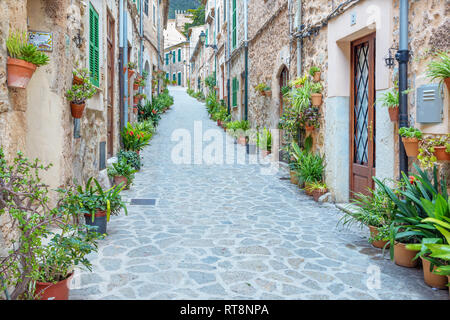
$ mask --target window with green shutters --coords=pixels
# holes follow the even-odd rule
[[[166,65],[170,64],[169,63],[169,55],[170,54],[166,53],[165,58]]]
[[[93,85],[99,87],[99,18],[98,14],[90,3],[89,12],[89,69],[91,76],[91,81]]]
[[[208,45],[208,38],[209,40],[208,31],[210,30],[206,29],[206,37],[205,44]]]
[[[237,42],[237,15],[236,0],[232,0],[232,48],[236,48]]]
[[[237,106],[237,98],[239,87],[239,82],[237,78],[235,76],[232,81],[232,107]]]
[[[172,61],[175,65],[176,61],[176,51],[173,51],[172,54],[173,59],[172,60],[174,61]]]
[[[178,49],[178,62],[181,62],[181,49]]]
[[[178,85],[181,85],[181,72],[179,72],[178,75]]]
[[[176,81],[176,73],[173,73],[172,80],[175,81]]]

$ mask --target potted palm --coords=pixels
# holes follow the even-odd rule
[[[127,161],[126,159],[122,159],[122,160],[112,164],[111,166],[107,168],[107,172],[109,176],[113,178],[116,186],[123,184],[125,187],[125,189],[128,189],[134,178],[136,171]]]
[[[389,115],[392,122],[397,122],[399,119],[399,94],[398,89],[397,87],[393,89],[382,94],[380,98],[376,101],[379,103],[383,106],[388,108]]]
[[[403,127],[399,129],[399,133],[402,138],[402,141],[406,152],[408,157],[417,157],[419,154],[419,142],[422,138],[422,133],[419,129],[406,127]]]
[[[15,31],[10,33],[6,41],[6,45],[8,53],[7,64],[7,79],[8,87],[17,88],[26,88],[28,83],[36,69],[36,68],[47,64],[49,60],[47,55],[39,51],[33,44],[29,44],[26,32]]]
[[[312,78],[313,77],[313,82],[319,82],[321,77],[321,73],[320,68],[316,67],[318,66],[314,66],[310,68],[309,72]]]
[[[125,203],[123,202],[119,193],[125,188],[124,184],[117,185],[105,191],[102,188],[96,179],[90,178],[87,182],[84,190],[81,185],[76,188],[78,192],[75,197],[79,205],[79,212],[84,214],[86,225],[96,227],[96,232],[103,234],[105,234],[107,229],[107,223],[110,219],[110,215],[117,215],[120,213],[120,209],[123,208],[126,215],[127,215],[127,209]]]
[[[83,114],[85,107],[86,100],[91,98],[96,93],[96,89],[89,79],[88,76],[89,73],[87,69],[79,69],[75,71],[81,80],[81,84],[72,84],[72,87],[66,92],[66,96],[70,103],[71,109],[71,113],[74,118],[81,118]]]
[[[432,80],[440,80],[440,84],[445,83],[450,92],[450,57],[448,52],[441,52],[437,54],[437,59],[429,63],[427,67],[426,75]]]

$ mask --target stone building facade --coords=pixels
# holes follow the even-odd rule
[[[207,5],[205,25],[217,27],[215,43],[217,47],[219,97],[225,98],[230,107],[233,120],[246,119],[245,102],[248,101],[248,119],[252,127],[277,128],[284,102],[281,96],[281,88],[292,80],[302,76],[313,66],[320,67],[323,99],[321,107],[320,127],[312,133],[313,151],[323,154],[326,163],[325,180],[335,202],[349,202],[352,194],[373,186],[372,177],[396,179],[399,175],[399,148],[398,123],[390,121],[387,109],[376,105],[376,100],[385,92],[392,89],[398,78],[398,62],[391,68],[386,65],[385,58],[397,51],[399,40],[399,0],[343,0],[325,1],[278,0],[268,1],[246,0],[226,1],[203,1]],[[410,125],[420,129],[426,134],[442,135],[450,132],[449,123],[449,102],[448,91],[443,90],[444,100],[443,121],[434,124],[417,122],[417,89],[431,82],[424,75],[427,64],[432,60],[431,53],[449,49],[449,11],[448,0],[430,1],[409,1],[409,31],[411,58],[408,64],[410,89],[408,111]],[[356,81],[361,79],[371,84],[366,93],[371,98],[361,97],[368,105],[366,118],[355,119],[355,110],[358,93],[353,90]],[[260,83],[266,83],[271,89],[271,96],[261,96],[253,89]],[[219,4],[223,9],[225,23],[218,27],[218,20],[210,12],[217,16]],[[204,69],[208,74],[212,73],[213,62],[206,53]],[[245,63],[248,62],[248,96],[245,95]],[[438,164],[442,168],[441,175],[448,175],[448,164]],[[368,153],[371,159],[360,175],[359,160],[363,164],[368,161]],[[248,47],[248,60],[245,55],[246,43]],[[357,145],[355,137],[364,142]],[[359,66],[355,57],[362,59]],[[410,169],[414,160],[409,158]],[[363,159],[354,161],[359,155]],[[365,70],[364,64],[371,65]],[[370,57],[365,54],[370,51]]]
[[[205,62],[204,47],[204,43],[200,39],[200,34],[205,31],[205,25],[190,28],[188,36],[189,42],[189,46],[190,56],[189,60],[190,64],[189,71],[189,82],[190,88],[196,92],[203,92],[205,95],[205,89],[204,80],[206,76],[205,67],[204,69]]]
[[[143,3],[130,0],[93,0],[87,1],[53,0],[13,1],[0,1],[0,85],[0,144],[4,151],[7,160],[11,160],[18,151],[22,151],[29,159],[39,158],[45,164],[53,163],[50,170],[43,174],[43,180],[52,189],[74,182],[82,184],[90,177],[97,177],[105,186],[109,185],[106,170],[107,161],[120,150],[120,132],[123,124],[137,120],[130,102],[127,107],[120,98],[120,77],[123,67],[119,62],[119,54],[121,50],[120,10],[119,3],[124,3],[127,28],[126,40],[129,54],[128,61],[139,62],[142,55],[140,38],[140,9]],[[15,30],[24,31],[37,31],[51,33],[52,39],[52,49],[46,53],[49,57],[49,63],[37,69],[25,89],[9,88],[7,82],[7,52],[5,42],[10,32]],[[72,72],[77,66],[93,70],[89,60],[91,39],[97,39],[98,81],[96,94],[86,102],[86,107],[81,119],[72,118],[69,102],[65,96],[66,91],[72,87]],[[0,220],[0,233],[5,235],[11,232],[6,221]],[[167,16],[168,10],[161,10],[161,22]],[[168,1],[159,1],[162,7],[168,6]],[[153,53],[147,54],[154,62]],[[132,91],[128,89],[128,98],[132,95]],[[132,86],[133,77],[127,83]],[[1,237],[0,247],[4,249]]]

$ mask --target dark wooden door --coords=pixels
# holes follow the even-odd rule
[[[283,97],[282,88],[288,85],[289,79],[289,73],[287,68],[285,67],[283,67],[282,72],[281,70],[279,82],[280,86],[279,107],[280,105],[279,112],[279,113],[280,118],[283,113],[284,107],[284,99]]]
[[[374,188],[374,182],[372,178],[375,174],[375,105],[375,33],[353,42],[351,48],[352,52],[351,57],[352,61],[351,66],[351,100],[350,146],[350,182],[351,198],[355,192],[368,194],[368,188]]]
[[[107,153],[108,157],[112,157],[114,153],[114,87],[114,63],[115,59],[114,54],[115,39],[114,36],[115,24],[113,19],[110,13],[108,11],[107,18],[107,74],[108,72],[107,81],[107,122]]]

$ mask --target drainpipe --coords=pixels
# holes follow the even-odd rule
[[[300,39],[300,37],[297,37],[297,74],[300,78],[302,75],[302,49],[303,39]],[[297,31],[301,30],[302,28],[302,2],[301,0],[297,0],[297,10],[296,19]]]
[[[244,31],[245,59],[245,105],[244,120],[248,120],[248,0],[244,0]]]
[[[128,39],[127,35],[128,17],[126,2],[125,0],[123,3],[123,45],[123,66],[126,67],[128,63]],[[128,122],[128,94],[129,96],[128,87],[128,67],[123,77],[124,81],[123,82],[124,86],[123,91],[124,89],[124,97],[123,102],[124,106],[123,110],[123,114],[124,128]]]
[[[230,90],[230,86],[231,60],[230,62],[231,54],[231,34],[230,30],[231,26],[230,1],[226,1],[227,10],[227,40],[226,44],[227,44],[226,52],[227,54],[226,58],[227,64],[227,96],[228,110],[228,114],[231,114],[231,103]]]
[[[140,67],[140,73],[142,76],[143,70],[143,55],[144,51],[143,36],[143,0],[139,0],[140,2],[140,55],[139,59]]]
[[[124,42],[125,44],[124,37],[125,39],[124,30],[124,24],[125,26],[124,17],[124,0],[120,0],[119,5],[119,96],[120,102],[119,100],[120,115],[121,113],[120,122],[120,127],[123,128],[126,124],[124,116],[125,112],[125,81],[126,75],[122,71],[124,66],[126,65],[124,61]]]
[[[160,15],[160,1],[158,0],[156,1],[157,5],[157,17],[158,15],[157,22],[157,58],[158,72],[160,69],[160,54],[161,50],[160,46],[161,42],[161,38]],[[160,81],[158,78],[157,87],[157,95],[159,95],[160,91]],[[170,74],[169,76],[169,81],[170,79]]]
[[[399,49],[396,54],[396,58],[399,63],[399,91],[400,95],[399,108],[400,115],[399,116],[399,127],[409,127],[408,114],[408,95],[403,92],[408,89],[408,81],[409,43],[409,39],[408,30],[409,22],[408,18],[409,14],[409,4],[408,0],[400,0],[400,30]],[[400,179],[402,176],[402,172],[408,173],[408,159],[400,135],[399,137],[399,163]]]

